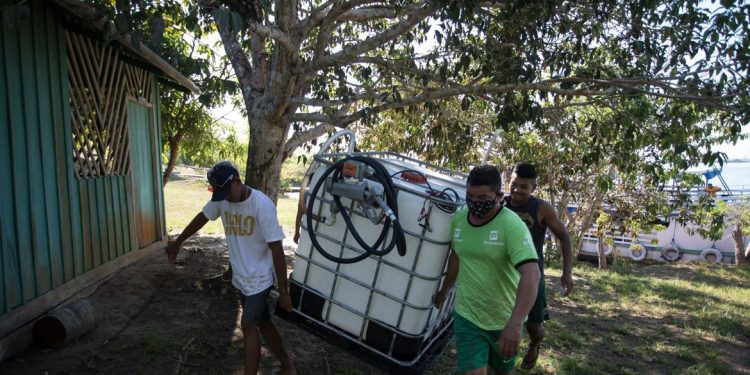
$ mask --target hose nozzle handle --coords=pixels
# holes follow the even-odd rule
[[[382,200],[380,196],[376,195],[372,196],[376,201],[378,205],[383,211],[386,216],[393,222],[397,221],[398,218],[397,218],[395,214],[389,206]]]

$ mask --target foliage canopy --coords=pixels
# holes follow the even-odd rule
[[[493,126],[509,130],[523,125],[542,131],[550,121],[544,121],[550,109],[572,107],[613,108],[616,123],[596,123],[596,137],[585,161],[602,159],[608,143],[620,141],[616,147],[625,151],[636,150],[650,159],[655,173],[663,163],[680,168],[720,160],[722,155],[710,149],[716,137],[731,141],[736,140],[748,118],[747,74],[748,65],[747,5],[678,0],[664,1],[548,1],[542,2],[454,0],[428,1],[322,1],[201,0],[201,13],[213,17],[239,82],[250,123],[251,137],[246,174],[251,182],[273,194],[281,162],[300,145],[332,129],[357,123],[362,126],[382,126],[384,112],[401,109],[413,115],[399,117],[399,137],[429,133],[414,127],[438,128],[455,126],[453,131],[432,131],[437,134],[465,134],[467,124],[444,122],[445,100],[457,101],[448,108],[464,111],[481,100],[493,113]],[[477,133],[456,140],[456,149],[476,144]],[[659,122],[642,122],[645,116]]]

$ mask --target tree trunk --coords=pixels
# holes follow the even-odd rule
[[[575,218],[574,223],[579,221],[582,223],[575,233],[579,241],[578,250],[582,246],[583,242],[582,240],[592,226],[594,219],[594,215],[601,207],[604,195],[600,190],[591,201],[591,205],[580,204],[574,216]]]
[[[735,247],[735,264],[740,265],[750,265],[750,259],[747,258],[750,253],[750,245],[749,243],[747,249],[743,249],[744,247],[743,234],[742,229],[740,223],[737,223],[732,233],[733,238]]]
[[[591,226],[593,219],[592,220],[593,214],[587,214],[582,221],[580,226],[574,229],[574,234],[577,238],[582,239],[586,234]],[[582,240],[578,242],[582,243]]]
[[[606,269],[608,268],[607,259],[605,253],[605,237],[603,232],[598,233],[598,245],[597,243],[598,256],[599,268],[602,269]]]
[[[285,123],[273,122],[263,117],[261,113],[249,113],[250,121],[250,137],[247,164],[245,172],[245,184],[263,192],[267,195],[276,203],[279,193],[281,165],[283,161],[283,151],[288,129]]]
[[[581,225],[578,227],[574,227],[574,231],[572,232],[577,239],[578,243],[577,242],[576,247],[579,251],[582,246],[584,237],[588,232],[591,227],[593,220],[593,213],[589,212],[581,221]],[[577,223],[574,220],[573,223]],[[581,207],[578,208],[581,209]]]
[[[163,175],[163,185],[166,185],[168,183],[175,166],[179,153],[179,142],[174,138],[168,140],[169,148],[169,157],[167,165]]]
[[[276,203],[279,192],[280,170],[284,155],[284,147],[290,124],[283,119],[287,101],[292,93],[290,89],[295,81],[290,72],[290,58],[278,51],[274,54],[274,61],[269,65],[261,47],[265,44],[265,36],[255,33],[250,34],[251,42],[254,47],[250,56],[243,49],[237,37],[236,31],[231,29],[230,25],[224,25],[214,16],[215,20],[226,54],[230,61],[238,80],[243,99],[248,115],[250,140],[249,141],[247,165],[245,171],[245,184],[266,194]],[[285,17],[285,12],[280,18]],[[292,51],[286,52],[291,55]],[[252,58],[253,64],[248,57]]]

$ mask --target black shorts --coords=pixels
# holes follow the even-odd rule
[[[272,286],[270,286],[266,289],[253,295],[247,296],[243,296],[243,303],[242,322],[245,323],[257,324],[264,321],[270,320],[270,316],[268,303],[268,299]]]

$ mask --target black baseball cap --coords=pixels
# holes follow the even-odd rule
[[[239,172],[230,161],[221,161],[213,166],[207,173],[207,178],[210,185],[209,190],[213,192],[211,201],[222,201],[227,199],[231,191],[232,182],[235,178],[239,178]]]

